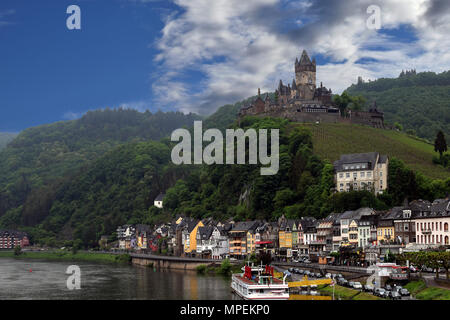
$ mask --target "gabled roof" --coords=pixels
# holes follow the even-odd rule
[[[28,237],[27,233],[25,232],[14,230],[0,230],[0,236],[3,237],[10,237],[19,238]]]
[[[311,217],[302,217],[299,221],[300,224],[303,230],[305,230],[310,226],[315,226],[317,224],[317,220],[315,218]]]
[[[154,201],[163,201],[163,199],[165,195],[166,194],[160,193],[155,199]]]
[[[210,226],[205,226],[207,227],[199,227],[198,230],[198,234],[200,235],[200,239],[205,240],[210,239],[211,236],[214,230],[214,227]]]
[[[256,230],[256,229],[259,225],[260,224],[256,221],[246,221],[244,222],[238,222],[231,230],[231,232],[247,231],[252,230]]]
[[[333,163],[335,170],[340,171],[344,170],[343,166],[347,164],[368,163],[369,167],[361,170],[373,169],[375,167],[379,153],[377,152],[371,152],[369,153],[346,154],[341,155],[340,159]],[[387,161],[387,156],[381,156],[380,154],[380,159],[384,159],[383,162],[380,161],[380,163],[384,163]],[[354,171],[357,169],[352,169],[350,170]]]
[[[409,205],[410,209],[414,212],[417,212],[430,211],[432,203],[426,200],[424,200],[418,199],[420,200],[415,200],[409,203]]]
[[[366,208],[362,208],[352,211],[345,211],[339,218],[339,220],[345,219],[354,220],[358,220],[363,216],[371,215],[375,214],[374,210],[370,208],[368,208],[364,207]]]

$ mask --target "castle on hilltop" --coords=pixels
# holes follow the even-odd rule
[[[273,100],[267,93],[264,98],[261,96],[260,89],[258,89],[258,97],[249,105],[243,106],[239,112],[239,119],[246,116],[265,116],[285,118],[297,122],[319,122],[336,123],[343,122],[363,124],[380,128],[384,128],[384,117],[383,113],[379,111],[375,102],[368,112],[362,111],[357,111],[349,112],[348,117],[342,117],[339,110],[334,104],[332,100],[332,91],[323,86],[322,81],[319,88],[316,84],[316,59],[311,60],[304,49],[300,59],[296,58],[295,65],[295,79],[293,79],[292,84],[284,85],[281,79],[275,92]]]

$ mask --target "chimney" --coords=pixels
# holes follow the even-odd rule
[[[258,97],[260,97],[260,88],[258,88]]]

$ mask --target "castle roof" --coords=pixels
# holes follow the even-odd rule
[[[307,65],[311,65],[313,64],[310,59],[306,51],[307,50],[303,50],[302,55],[300,59],[300,60],[299,64],[302,65],[306,66]]]

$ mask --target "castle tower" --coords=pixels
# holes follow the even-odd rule
[[[301,98],[308,100],[313,99],[316,86],[316,62],[314,58],[312,62],[304,49],[300,61],[296,60],[295,66],[296,84],[298,92]]]

